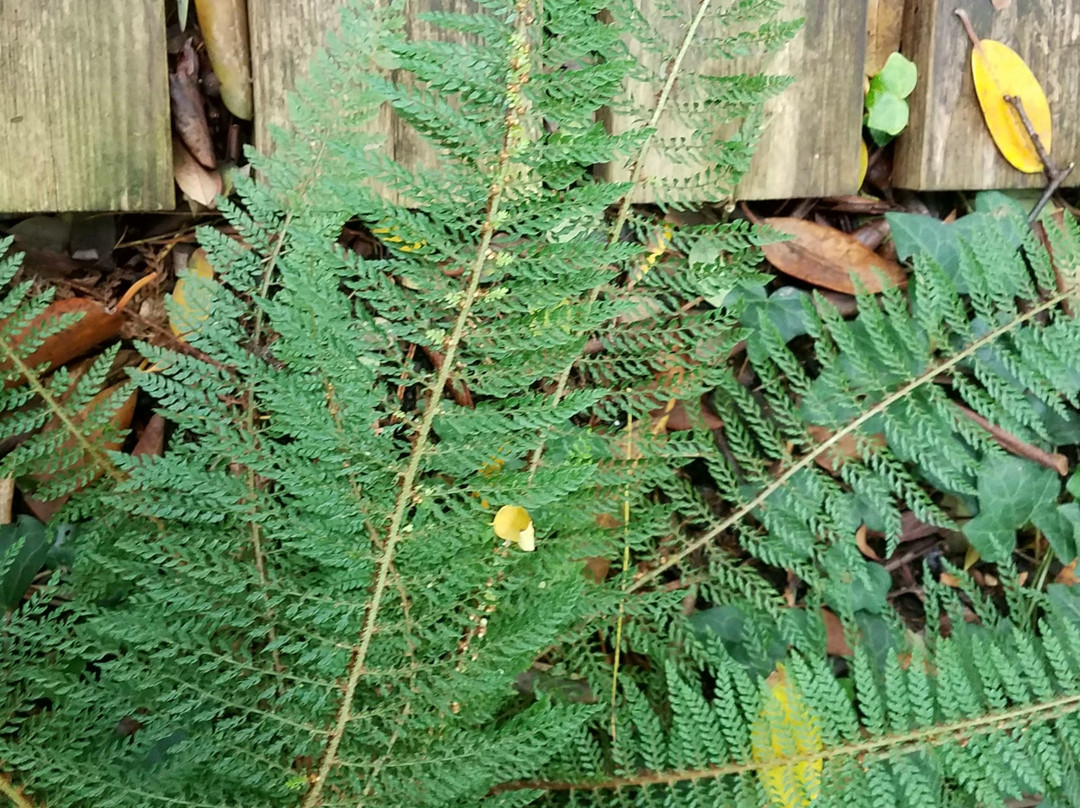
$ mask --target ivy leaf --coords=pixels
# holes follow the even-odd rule
[[[870,92],[874,91],[876,87],[900,99],[906,99],[916,87],[918,73],[917,66],[911,61],[898,52],[893,52],[888,58],[885,64],[871,81]]]
[[[985,463],[980,471],[977,487],[980,513],[964,526],[964,534],[983,559],[997,563],[1006,561],[1014,549],[1016,531],[1038,518],[1047,523],[1051,517],[1046,514],[1054,511],[1061,487],[1057,475],[1054,471],[1027,460],[1010,456],[1002,459],[996,457]]]
[[[867,100],[868,111],[867,126],[871,129],[893,136],[897,135],[907,126],[909,118],[909,108],[906,101],[890,93],[886,93],[877,97],[871,105],[869,94]]]
[[[45,536],[45,526],[39,521],[30,516],[20,515],[16,522],[0,526],[0,605],[6,612],[16,609],[33,580],[44,565],[51,545]]]

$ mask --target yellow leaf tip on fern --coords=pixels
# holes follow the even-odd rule
[[[788,680],[784,666],[780,663],[767,680],[763,689],[763,709],[752,729],[751,741],[754,760],[759,763],[778,763],[759,769],[759,777],[773,805],[779,808],[810,808],[820,793],[823,764],[821,758],[784,764],[785,760],[806,756],[821,751],[823,747],[818,718],[810,709],[797,687]]]

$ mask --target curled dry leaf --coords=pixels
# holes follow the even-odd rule
[[[121,311],[110,313],[100,304],[88,298],[71,298],[53,302],[13,341],[16,346],[33,330],[63,315],[77,313],[82,315],[74,324],[46,339],[42,345],[23,361],[27,366],[48,372],[91,350],[98,345],[118,336],[123,320]],[[25,379],[6,383],[8,387],[21,384]],[[4,364],[2,368],[7,369],[8,365]]]
[[[173,145],[174,179],[181,190],[192,200],[207,207],[215,207],[216,196],[221,193],[223,187],[221,175],[216,171],[208,170],[193,157],[178,137],[174,136]]]
[[[198,85],[198,59],[189,38],[184,43],[175,73],[170,74],[169,83],[173,122],[180,137],[190,153],[200,164],[209,169],[214,168],[216,163],[203,98]]]
[[[856,545],[862,554],[868,558],[876,562],[880,562],[884,559],[873,549],[868,542],[868,531],[865,525],[861,525],[857,530],[855,534]]]
[[[1014,97],[1022,101],[1025,112],[1047,153],[1051,150],[1052,129],[1050,108],[1045,94],[1034,74],[1019,55],[1005,44],[992,40],[980,40],[974,31],[967,15],[962,9],[957,11],[972,44],[971,67],[976,93],[988,128],[996,146],[1008,162],[1024,173],[1037,173],[1043,170],[1042,160],[1017,111],[1005,97]]]
[[[195,0],[196,13],[213,70],[220,84],[221,97],[229,111],[239,118],[250,121],[253,116],[253,95],[247,9],[246,0]]]
[[[767,244],[764,249],[767,260],[779,271],[815,286],[854,295],[857,289],[851,278],[853,274],[868,292],[877,293],[887,286],[906,286],[907,275],[898,263],[881,257],[850,235],[826,226],[800,219],[782,217],[764,218],[764,223],[781,233],[793,236],[792,240]]]

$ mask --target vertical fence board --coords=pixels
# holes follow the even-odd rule
[[[915,61],[919,70],[919,82],[911,98],[911,121],[898,141],[893,181],[896,186],[921,190],[966,190],[1035,187],[1045,184],[1042,174],[1027,175],[1016,170],[999,154],[987,130],[978,105],[970,69],[971,45],[954,11],[966,8],[979,38],[1000,40],[1018,52],[1031,68],[1047,94],[1053,119],[1052,156],[1058,164],[1080,159],[1080,119],[1075,110],[1080,88],[1080,0],[1014,0],[1009,7],[995,12],[990,2],[973,3],[968,0],[907,0],[902,48],[907,56]],[[1067,184],[1080,184],[1080,177],[1074,173]]]
[[[164,4],[159,0],[64,0],[44,4],[39,0],[0,0],[0,156],[0,210],[12,212],[58,211],[154,210],[172,208],[175,202],[172,172]]]
[[[788,0],[782,13],[784,19],[806,18],[802,30],[778,52],[766,56],[733,60],[711,59],[696,68],[707,74],[719,76],[758,72],[794,76],[797,82],[766,104],[765,129],[750,168],[736,190],[736,198],[757,199],[838,195],[858,191],[858,144],[860,139],[867,8],[865,0]],[[661,14],[655,0],[639,0],[639,9],[674,51],[697,7],[697,0],[674,0],[685,11],[676,19]],[[646,160],[645,175],[680,179],[703,167],[673,164],[666,155],[655,151]],[[632,83],[628,89],[637,106],[648,110],[654,103],[661,81]],[[666,140],[684,137],[690,132],[686,124],[669,116],[660,126],[657,137]],[[633,124],[629,115],[611,112],[605,117],[613,132],[623,132]],[[631,42],[636,54],[658,78],[667,67],[651,54],[644,54]],[[603,176],[620,181],[628,177],[625,167],[609,165],[602,168]],[[649,188],[643,188],[636,201],[653,201]],[[724,191],[719,188],[701,201],[719,201]]]
[[[273,148],[268,127],[288,125],[287,99],[307,61],[319,48],[326,32],[336,29],[345,0],[297,0],[284,4],[271,0],[249,0],[249,15],[252,43],[256,125],[255,145],[262,152]],[[371,125],[372,133],[385,136],[385,152],[410,170],[433,164],[435,152],[385,105]],[[409,0],[406,30],[411,36],[422,39],[438,38],[446,42],[460,37],[456,34],[440,30],[416,18],[418,14],[431,11],[469,11],[477,8],[468,0]]]

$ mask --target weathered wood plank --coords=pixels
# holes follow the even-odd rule
[[[1046,90],[1053,118],[1052,156],[1060,165],[1080,158],[1080,116],[1076,116],[1076,100],[1080,93],[1080,0],[1014,0],[1008,8],[995,12],[990,2],[973,3],[966,0],[907,0],[902,50],[919,66],[919,82],[911,98],[911,118],[908,129],[898,138],[893,181],[896,186],[921,190],[1013,188],[1040,186],[1046,182],[1042,174],[1025,175],[1010,166],[995,148],[979,109],[970,70],[970,44],[954,12],[959,8],[966,9],[980,38],[1000,40],[1020,53]],[[1067,184],[1080,184],[1080,175],[1074,175]]]
[[[255,101],[256,147],[264,153],[272,148],[269,126],[285,126],[288,122],[287,98],[310,57],[318,50],[327,32],[336,29],[340,21],[340,13],[347,0],[294,0],[286,5],[273,0],[249,0],[249,16],[251,35]],[[414,170],[425,165],[433,165],[435,152],[413,129],[399,119],[386,104],[371,125],[371,132],[385,136],[385,152],[403,165]],[[411,37],[449,41],[458,37],[416,19],[417,14],[433,11],[443,12],[475,10],[469,0],[409,0],[407,7],[406,31]]]
[[[796,83],[766,105],[765,129],[750,168],[736,190],[737,198],[759,199],[846,194],[858,191],[858,144],[861,132],[862,98],[867,9],[865,0],[788,0],[782,13],[784,20],[805,17],[805,25],[795,38],[773,55],[733,60],[710,59],[695,67],[709,75],[723,76],[741,73],[764,73],[796,76]],[[657,0],[639,0],[639,9],[656,34],[666,39],[674,51],[698,4],[693,0],[674,0],[682,15],[662,14]],[[699,165],[673,164],[669,156],[654,150],[645,163],[647,177],[683,178],[703,168]],[[627,91],[640,109],[652,109],[661,82],[632,82]],[[687,124],[668,115],[657,134],[660,139],[671,141],[691,134]],[[631,42],[635,54],[656,76],[661,76],[667,64]],[[610,130],[620,133],[632,125],[630,116],[620,113],[606,115]],[[610,165],[602,168],[603,175],[613,180],[626,179],[625,167]],[[651,201],[651,192],[647,187],[635,197],[639,201]],[[724,193],[719,189],[702,201],[718,201]]]
[[[38,0],[0,0],[0,152],[0,210],[15,212],[45,211],[146,210],[172,208],[175,202],[171,160],[168,76],[163,3],[159,0],[62,0],[44,5]]]
[[[867,48],[865,62],[865,74],[870,78],[881,70],[890,54],[900,51],[905,0],[868,0],[867,23]]]

